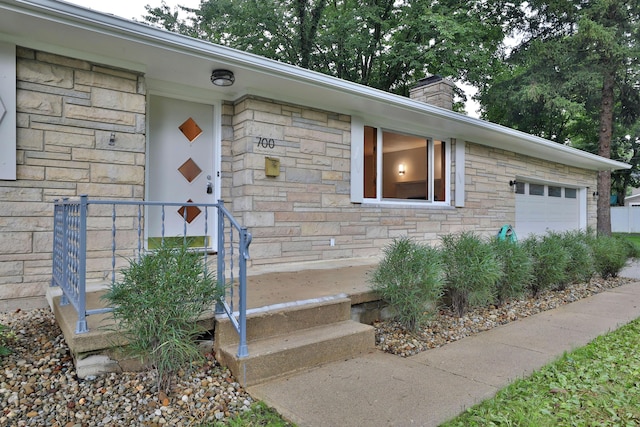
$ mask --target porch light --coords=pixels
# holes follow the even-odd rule
[[[399,163],[398,171],[399,175],[404,175],[405,173],[405,166],[402,162],[400,165]]]
[[[222,69],[218,69],[213,71],[211,77],[211,81],[214,85],[219,86],[230,86],[234,83],[235,79],[234,73],[231,71]]]
[[[514,193],[516,191],[517,181],[515,179],[509,181],[509,185]]]

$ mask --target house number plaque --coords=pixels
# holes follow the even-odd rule
[[[257,147],[264,148],[274,149],[275,147],[275,141],[273,138],[257,137]]]

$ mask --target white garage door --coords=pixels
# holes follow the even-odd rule
[[[586,191],[578,189],[561,186],[523,182],[517,182],[516,187],[516,214],[515,229],[518,237],[525,237],[530,234],[543,234],[549,231],[564,231],[584,228],[583,219],[587,215],[581,215],[581,207],[586,205]]]

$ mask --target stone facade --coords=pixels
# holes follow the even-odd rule
[[[17,181],[0,181],[0,231],[2,238],[0,245],[0,301],[11,298],[25,298],[43,295],[51,279],[52,228],[53,199],[89,194],[92,198],[131,199],[142,199],[144,194],[145,140],[145,117],[146,101],[143,77],[135,73],[113,69],[100,65],[29,49],[17,48]]]
[[[227,128],[224,152],[233,165],[224,171],[231,176],[232,186],[223,185],[224,197],[232,202],[232,210],[237,218],[250,229],[254,237],[251,247],[251,264],[255,266],[269,264],[380,256],[382,248],[398,236],[405,235],[436,244],[443,234],[472,230],[485,235],[495,234],[505,223],[513,224],[515,220],[515,195],[507,183],[517,175],[555,182],[570,182],[579,186],[596,187],[596,174],[592,171],[582,170],[471,143],[465,143],[465,182],[466,202],[463,208],[432,206],[411,207],[352,203],[350,195],[350,159],[351,153],[350,118],[329,112],[274,102],[270,100],[246,97],[233,105],[233,131]],[[279,158],[282,171],[278,177],[267,177],[264,172],[265,157]],[[588,224],[595,225],[595,204],[590,200]],[[261,138],[274,141],[273,149],[260,144]],[[455,164],[449,180],[454,183]]]
[[[515,222],[515,196],[507,183],[517,175],[596,188],[596,173],[467,142],[465,146],[465,206],[362,204],[351,202],[351,116],[255,97],[247,96],[232,102],[222,102],[221,183],[222,198],[238,220],[252,231],[251,266],[277,266],[291,263],[378,257],[383,247],[402,234],[436,244],[442,235],[471,229],[481,234],[495,234],[502,224]],[[142,75],[70,58],[19,48],[17,60],[18,116],[17,181],[0,181],[0,299],[41,297],[51,280],[52,216],[54,199],[86,194],[93,198],[142,200],[145,194],[146,112],[146,89]],[[89,279],[103,279],[111,269],[111,254],[100,243],[109,240],[111,232],[110,213],[91,207],[94,220],[89,229]],[[130,212],[118,217],[118,233],[126,241],[135,242],[136,212]],[[280,160],[279,177],[265,175],[266,157]],[[588,225],[595,226],[595,202],[588,196]],[[450,189],[455,193],[454,174],[459,165],[451,164]]]

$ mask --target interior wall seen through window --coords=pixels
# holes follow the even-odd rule
[[[445,173],[445,147],[443,141],[408,135],[387,131],[382,131],[373,127],[366,126],[364,133],[364,198],[379,198],[378,187],[382,190],[381,198],[387,199],[444,201],[446,184]],[[378,151],[382,151],[382,155],[378,155]],[[377,166],[381,160],[381,168]],[[380,171],[382,177],[377,177]]]

